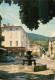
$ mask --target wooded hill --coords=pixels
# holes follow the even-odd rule
[[[31,33],[27,33],[27,35],[29,39],[29,40],[36,41],[46,41],[50,39],[54,39],[53,38],[55,39],[55,37],[47,37],[42,35]]]

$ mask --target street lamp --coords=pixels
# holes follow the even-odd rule
[[[2,41],[4,41],[4,37],[2,35],[1,24],[1,22],[2,18],[0,14],[0,47],[2,47]]]

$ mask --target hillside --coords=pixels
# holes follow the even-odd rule
[[[55,40],[55,37],[47,37],[42,35],[31,33],[27,33],[27,35],[29,38],[29,40],[36,41],[47,41],[49,39],[54,38]]]

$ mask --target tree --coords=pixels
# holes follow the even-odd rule
[[[4,0],[6,2],[4,3],[9,3],[9,5],[11,5],[11,1],[13,1],[14,5],[15,4],[19,3],[17,4],[19,5],[21,9],[20,10],[20,16],[22,23],[25,23],[26,24],[28,28],[32,30],[33,29],[37,29],[39,26],[39,20],[44,24],[45,24],[50,21],[54,16],[55,18],[55,1],[53,0]],[[4,1],[2,0],[0,0],[0,4]]]
[[[4,37],[2,35],[1,24],[1,22],[2,18],[0,14],[0,47],[2,47],[1,43],[2,45],[2,41],[4,41]]]

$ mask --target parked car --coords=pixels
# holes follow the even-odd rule
[[[15,61],[15,58],[14,58],[10,56],[6,56],[1,58],[0,57],[0,61],[4,62],[8,62]]]

